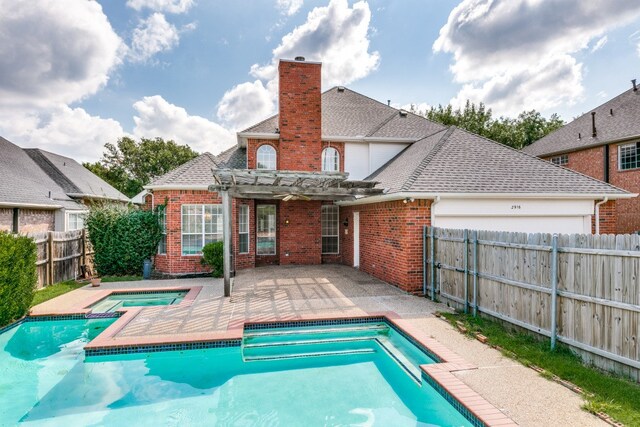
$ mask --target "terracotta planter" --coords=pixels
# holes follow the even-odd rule
[[[91,281],[91,286],[94,287],[99,287],[101,282],[101,278],[92,278]]]

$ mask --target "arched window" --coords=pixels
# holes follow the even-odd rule
[[[276,150],[270,145],[266,144],[259,147],[257,151],[257,169],[276,170]]]
[[[322,171],[331,172],[336,172],[340,170],[339,161],[339,152],[335,148],[329,147],[323,150],[322,155]]]

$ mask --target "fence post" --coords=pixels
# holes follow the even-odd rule
[[[47,281],[46,286],[53,284],[54,272],[54,259],[53,254],[54,232],[50,230],[48,234],[47,245]]]
[[[81,237],[82,253],[81,251],[82,255],[81,261],[82,259],[82,264],[85,276],[86,276],[87,267],[86,256],[86,229],[83,228],[82,231]]]
[[[468,229],[464,229],[463,233],[464,247],[464,254],[463,258],[464,266],[464,301],[465,299],[464,308],[464,314],[468,313],[469,301],[469,281],[468,254],[469,246]]]
[[[432,301],[435,301],[435,233],[433,225],[430,229],[430,251],[431,249],[430,258],[430,275],[431,293],[431,297]]]
[[[473,316],[476,317],[477,315],[477,311],[478,307],[477,300],[478,289],[477,285],[478,275],[478,231],[474,229],[473,234],[473,263],[474,267],[473,274]]]
[[[427,297],[426,288],[427,265],[427,251],[426,247],[427,241],[427,227],[426,224],[423,228],[422,234],[423,248],[422,262],[423,270],[423,293],[424,297]]]
[[[555,349],[557,333],[557,290],[558,282],[557,278],[558,256],[558,235],[554,234],[552,238],[551,267],[551,310],[551,350]]]

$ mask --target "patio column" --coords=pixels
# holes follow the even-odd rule
[[[229,298],[231,289],[231,249],[232,229],[231,225],[232,215],[232,204],[228,189],[224,189],[220,193],[222,197],[223,211],[223,262],[224,284],[224,296]]]

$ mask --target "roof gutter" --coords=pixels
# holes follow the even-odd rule
[[[370,142],[377,143],[401,143],[406,144],[414,142],[421,138],[409,138],[387,137],[354,136],[325,135],[321,137],[321,141],[349,142],[370,143]],[[245,147],[248,139],[273,140],[277,140],[280,138],[280,134],[272,133],[248,132],[238,132],[237,135],[238,146]]]
[[[107,200],[125,202],[129,202],[132,200],[128,199],[114,198],[112,197],[96,195],[92,194],[82,193],[66,193],[68,197],[77,198],[85,198],[96,199]]]
[[[0,208],[30,208],[34,209],[53,210],[59,209],[63,207],[62,205],[48,205],[42,204],[22,203],[4,202],[0,202]]]
[[[190,185],[168,184],[161,185],[149,185],[143,186],[144,189],[149,190],[203,190],[208,191],[209,185]],[[212,181],[213,183],[213,176]]]
[[[377,196],[364,197],[351,201],[340,201],[335,203],[339,205],[348,206],[403,200],[408,198],[437,200],[444,199],[561,199],[584,200],[598,200],[604,198],[602,193],[585,194],[567,193],[440,193],[418,192],[399,192],[395,193],[389,193]],[[608,200],[623,199],[630,199],[638,196],[638,194],[628,193],[607,195]]]
[[[640,133],[635,135],[627,136],[620,138],[603,141],[598,142],[593,144],[581,146],[559,151],[536,154],[531,153],[528,151],[523,151],[526,153],[538,157],[547,157],[570,153],[590,148],[594,148],[605,145],[622,143],[640,139]]]

